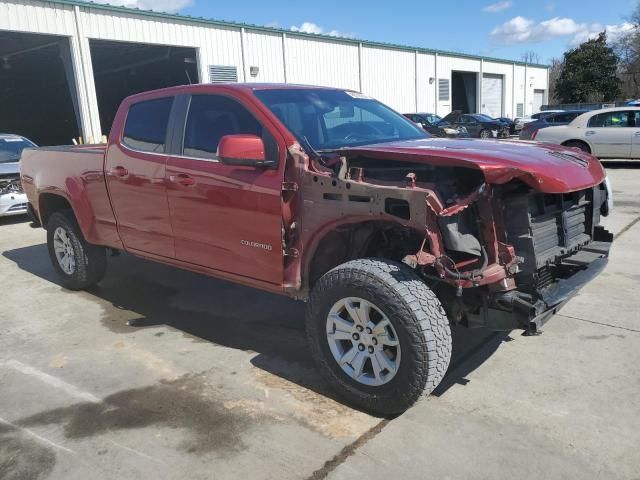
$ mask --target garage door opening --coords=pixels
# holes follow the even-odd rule
[[[2,31],[0,35],[0,132],[21,134],[40,145],[70,144],[80,133],[78,118],[77,97],[68,38],[63,37]]]
[[[199,83],[196,48],[191,48],[142,44],[95,40],[90,40],[90,47],[102,133],[108,134],[118,107],[122,100],[130,95],[154,89],[193,83]]]
[[[459,110],[463,113],[477,113],[477,74],[473,72],[466,72],[452,71],[452,110]]]

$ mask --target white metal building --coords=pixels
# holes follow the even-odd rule
[[[454,109],[512,117],[533,114],[546,102],[548,90],[548,70],[546,66],[441,51],[319,35],[154,12],[74,0],[0,0],[0,130],[25,134],[41,144],[69,143],[71,137],[98,138],[108,133],[117,104],[127,95],[148,89],[191,82],[215,82],[230,81],[299,83],[341,87],[357,90],[381,100],[401,112],[431,112],[444,115]]]

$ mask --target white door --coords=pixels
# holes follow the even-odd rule
[[[613,112],[606,112],[592,116],[589,120],[585,132],[585,139],[589,142],[592,147],[592,152],[596,157],[609,158],[630,158],[632,149],[632,139],[636,129],[632,127],[634,119],[634,112],[624,111],[615,111]]]
[[[536,89],[535,91],[534,89],[532,108],[532,114],[534,114],[540,112],[544,101],[545,90],[540,90]]]
[[[481,112],[493,118],[501,117],[503,114],[503,75],[487,74],[483,74],[482,85],[482,107]]]

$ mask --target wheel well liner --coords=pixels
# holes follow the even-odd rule
[[[588,150],[588,154],[592,152],[591,146],[585,141],[580,139],[571,139],[565,141],[560,145],[564,146],[568,146],[573,143],[573,144],[577,144],[578,143],[586,146]]]
[[[424,239],[424,234],[413,229],[391,221],[382,221],[370,220],[357,223],[339,224],[324,234],[319,240],[307,263],[306,274],[304,278],[304,282],[308,288],[312,288],[319,278],[334,267],[351,260],[373,256],[399,261],[408,253],[413,253],[419,249]],[[398,241],[401,237],[403,242]]]
[[[58,211],[67,209],[72,210],[70,202],[63,196],[53,193],[44,193],[39,196],[38,205],[39,214],[42,226],[46,228],[47,223],[52,214]]]

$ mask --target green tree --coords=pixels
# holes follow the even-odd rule
[[[586,41],[576,48],[565,52],[563,66],[555,85],[555,96],[563,103],[600,102],[615,101],[621,94],[620,81],[617,75],[619,58],[612,47],[608,47],[606,33],[602,31],[597,38]]]

